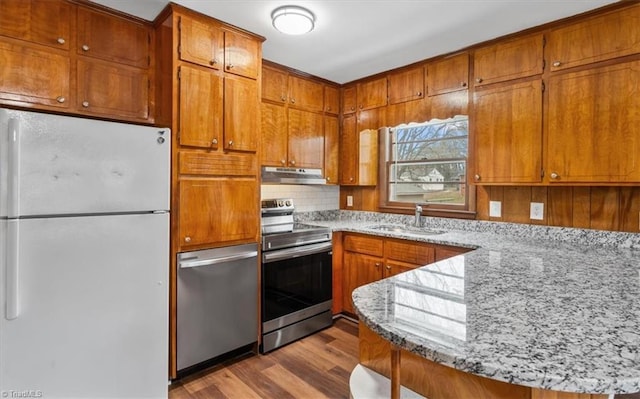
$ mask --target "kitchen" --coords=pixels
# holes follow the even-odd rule
[[[392,218],[414,213],[414,206],[390,197],[389,166],[382,161],[389,148],[377,144],[377,128],[469,113],[476,126],[469,136],[469,174],[462,205],[442,206],[427,203],[418,217],[436,224],[429,217],[453,215],[459,219],[598,230],[602,232],[638,232],[639,194],[633,156],[639,152],[616,147],[616,129],[602,129],[609,122],[630,128],[623,147],[637,149],[635,114],[612,114],[610,120],[567,120],[563,115],[592,115],[596,110],[579,108],[592,93],[571,83],[582,79],[593,87],[612,85],[631,110],[638,109],[632,75],[638,52],[633,36],[596,30],[613,25],[635,32],[637,8],[616,3],[604,19],[579,17],[472,47],[460,46],[386,73],[367,73],[335,83],[262,59],[263,37],[175,4],[144,20],[118,14],[81,1],[40,3],[52,8],[49,13],[36,12],[23,5],[16,5],[14,22],[2,20],[3,58],[23,73],[3,72],[2,104],[7,106],[171,128],[171,224],[169,282],[170,379],[178,375],[176,347],[180,348],[180,292],[180,268],[177,255],[261,242],[260,219],[262,199],[293,198],[295,223],[312,224],[356,210],[355,217],[385,218],[406,225],[408,220]],[[585,29],[629,39],[614,52],[575,57],[577,61],[544,66],[542,52],[570,52],[563,39],[576,43]],[[336,248],[347,243],[343,227],[334,227],[333,315],[351,306],[348,286],[358,283],[348,278],[348,261],[339,262],[341,252],[359,252]],[[328,184],[316,186],[262,184],[264,168],[284,166],[320,171]],[[51,42],[32,21],[49,24],[46,16],[54,12],[68,19],[66,34]],[[404,266],[431,263],[455,242],[429,249],[435,253],[410,263],[398,258]],[[594,137],[561,134],[590,122],[599,133],[597,145]],[[612,96],[597,90],[601,113],[620,105]],[[481,67],[491,66],[497,56],[518,59],[500,66],[498,73]],[[513,74],[508,65],[531,66],[523,75]],[[112,97],[113,87],[141,96]],[[577,154],[588,161],[577,164],[565,159]],[[243,346],[256,345],[261,326],[255,326],[254,339]],[[534,50],[524,61],[518,58],[524,48]],[[203,35],[213,44],[201,53]],[[251,54],[249,63],[231,48]],[[582,142],[593,151],[589,156],[580,151]],[[508,119],[499,110],[511,108]],[[127,40],[113,41],[117,35],[126,35]],[[451,56],[435,56],[454,50],[458,51]],[[378,254],[389,265],[386,251]],[[479,130],[491,123],[496,129]],[[523,134],[508,135],[515,128]]]

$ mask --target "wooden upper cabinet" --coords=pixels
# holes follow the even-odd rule
[[[357,84],[357,107],[359,111],[381,107],[387,105],[387,80],[385,76],[384,78],[362,82]]]
[[[287,131],[288,127],[287,114],[287,109],[282,106],[264,102],[261,105],[261,165],[283,167],[287,165],[287,158],[288,142]]]
[[[179,57],[181,60],[193,63],[214,69],[221,69],[224,61],[224,34],[218,25],[212,22],[204,22],[182,15],[181,15],[178,22],[179,32]]]
[[[70,24],[71,16],[75,9],[73,5],[66,1],[58,0],[0,0],[0,35],[58,48],[68,50],[70,41]]]
[[[427,64],[427,94],[430,96],[446,93],[459,90],[464,90],[468,88],[469,70],[469,55],[465,52]]]
[[[181,180],[179,184],[178,235],[179,247],[184,248],[231,242],[251,242],[257,239],[259,223],[258,219],[259,187],[254,179],[212,179],[198,178]]]
[[[285,104],[288,99],[288,74],[280,70],[266,66],[262,66],[262,99],[272,101],[278,103]]]
[[[550,71],[555,71],[633,54],[640,52],[640,4],[636,4],[630,7],[597,16],[566,26],[555,29],[548,33],[546,48],[546,58],[550,66]]]
[[[261,42],[254,38],[241,33],[225,30],[224,35],[225,50],[224,51],[224,59],[225,71],[230,73],[254,79],[257,79],[261,62]]]
[[[378,148],[377,130],[365,129],[359,132],[355,114],[343,117],[343,129],[340,142],[340,184],[354,186],[377,186]]]
[[[317,112],[322,112],[324,99],[323,96],[323,85],[315,81],[290,75],[289,78],[289,106]]]
[[[421,66],[390,74],[388,78],[389,103],[394,104],[424,98],[424,67]]]
[[[549,99],[546,149],[547,159],[546,175],[550,183],[640,183],[640,97],[637,92],[640,79],[640,61],[635,61],[583,71],[552,76],[547,86]]]
[[[256,152],[258,144],[260,120],[259,117],[259,106],[260,102],[258,90],[258,84],[256,80],[230,75],[225,75],[224,81],[224,149],[228,151],[241,151]]]
[[[0,99],[12,101],[16,101],[49,106],[66,109],[70,107],[70,61],[69,57],[58,52],[46,51],[42,48],[26,45],[18,41],[0,41],[0,60],[2,60],[2,67],[0,67]]]
[[[324,110],[326,113],[335,114],[335,115],[339,114],[340,108],[339,103],[340,105],[340,92],[338,87],[326,85],[324,87]]]
[[[293,167],[310,168],[316,168],[321,169],[324,165],[324,149],[323,116],[320,114],[294,109],[288,109],[288,158],[289,166]]]
[[[147,70],[104,62],[96,61],[90,62],[85,59],[78,59],[77,70],[78,77],[77,96],[77,108],[83,112],[105,116],[111,118],[117,118],[146,120],[149,116],[149,76]]]
[[[470,126],[473,126],[475,142],[473,176],[472,180],[476,183],[536,183],[541,181],[542,161],[542,84],[539,79],[495,88],[475,90],[473,111]]]
[[[339,144],[340,137],[339,136],[339,122],[337,116],[324,115],[324,141],[325,145],[324,150],[325,157],[324,164],[324,174],[328,184],[339,184],[339,163],[340,159]]]
[[[476,50],[474,54],[474,80],[475,86],[480,86],[498,82],[522,78],[543,73],[544,61],[543,57],[544,39],[542,33],[537,35],[529,36],[503,42]]]
[[[351,86],[345,87],[342,90],[342,108],[343,114],[347,114],[351,113],[356,112],[357,106],[357,88],[356,84]]]
[[[179,95],[178,102],[179,106],[178,119],[179,119],[177,137],[180,145],[212,149],[217,149],[223,136],[223,121],[222,117],[223,109],[223,78],[217,74],[213,74],[186,64],[179,67]]]
[[[150,53],[151,29],[144,25],[118,17],[99,12],[80,6],[78,12],[77,52],[79,54],[121,64],[142,68],[148,68],[150,64]]]

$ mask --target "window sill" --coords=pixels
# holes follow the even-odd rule
[[[472,211],[451,209],[436,209],[425,207],[424,206],[422,214],[424,216],[439,217],[476,220],[476,212]],[[411,207],[391,206],[379,206],[378,210],[381,212],[401,214],[414,214],[415,208]]]

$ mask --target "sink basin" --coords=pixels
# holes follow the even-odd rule
[[[435,235],[444,233],[444,231],[436,230],[425,228],[421,228],[409,226],[401,225],[373,225],[371,226],[367,226],[367,228],[374,230],[406,234],[423,235]]]

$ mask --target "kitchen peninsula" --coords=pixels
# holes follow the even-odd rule
[[[390,352],[396,347],[401,355],[400,378],[403,385],[431,399],[473,396],[477,398],[607,398],[606,394],[640,392],[640,266],[637,249],[640,239],[635,234],[515,225],[504,223],[449,221],[430,217],[428,227],[446,230],[443,234],[429,235],[400,234],[371,229],[372,225],[381,221],[348,219],[349,212],[341,212],[340,221],[325,222],[337,232],[360,233],[478,249],[358,288],[353,292],[353,302],[360,321],[360,363],[388,377],[391,370]]]

